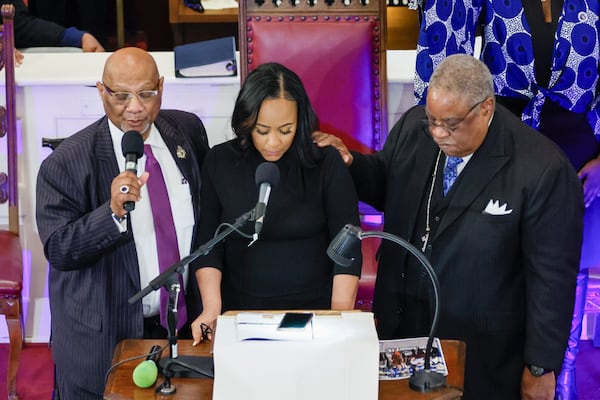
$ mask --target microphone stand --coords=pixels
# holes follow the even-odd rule
[[[413,374],[409,379],[409,385],[411,389],[421,392],[425,392],[437,389],[446,386],[446,377],[442,374],[431,370],[431,358],[433,341],[439,318],[439,283],[436,273],[427,258],[416,248],[413,245],[397,236],[383,231],[364,231],[359,234],[360,239],[371,237],[375,237],[389,240],[399,245],[407,250],[417,258],[428,274],[432,283],[434,291],[434,314],[430,329],[425,351],[424,369],[419,371],[415,370]]]
[[[159,367],[165,378],[165,382],[157,388],[157,392],[167,395],[175,393],[176,389],[170,382],[171,376],[196,377],[213,377],[214,373],[211,360],[206,361],[206,357],[179,356],[177,350],[177,331],[176,327],[178,322],[177,307],[178,295],[181,289],[179,282],[178,275],[183,274],[186,265],[203,255],[208,254],[215,245],[249,221],[253,220],[255,216],[255,208],[237,218],[235,222],[228,226],[199,248],[164,271],[155,278],[144,288],[128,300],[129,304],[134,304],[151,292],[159,289],[164,286],[169,294],[167,310],[167,328],[170,353],[168,358],[159,360]]]
[[[169,346],[169,358],[162,362],[166,359],[160,359],[158,364],[162,373],[165,377],[165,381],[156,389],[156,393],[160,393],[164,395],[174,394],[176,391],[176,387],[171,384],[170,380],[174,372],[169,369],[169,362],[178,357],[177,344],[177,331],[178,313],[177,309],[178,297],[181,288],[178,280],[174,281],[172,280],[164,285],[168,288],[169,295],[167,309],[167,335]]]
[[[183,274],[186,265],[203,255],[208,254],[216,244],[245,224],[248,220],[253,220],[255,215],[255,210],[252,209],[236,219],[234,223],[230,225],[196,250],[173,265],[153,279],[146,287],[133,296],[128,300],[129,304],[133,304],[139,301],[144,297],[151,292],[159,289],[167,284],[175,273]]]

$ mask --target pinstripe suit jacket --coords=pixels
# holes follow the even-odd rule
[[[530,363],[557,370],[561,365],[570,327],[581,243],[583,206],[581,185],[569,162],[552,142],[524,124],[498,105],[485,140],[466,165],[445,201],[446,207],[432,206],[430,220],[433,230],[425,253],[436,272],[441,286],[441,313],[437,334],[440,338],[465,340],[467,345],[464,399],[520,399],[519,389],[524,363]],[[385,230],[404,238],[421,247],[432,172],[439,149],[421,121],[425,116],[422,106],[408,110],[391,131],[383,150],[375,155],[356,155],[351,169],[360,198],[385,212]],[[378,334],[384,339],[428,335],[432,313],[428,306],[432,285],[412,256],[395,244],[387,242],[381,248],[375,291],[374,312],[378,322]],[[488,205],[491,200],[506,205],[505,213]],[[436,187],[441,187],[442,156]]]
[[[107,117],[103,118],[65,140],[40,166],[37,183],[37,223],[45,254],[50,264],[49,278],[53,355],[57,367],[70,373],[73,384],[102,395],[104,388],[104,375],[110,366],[115,345],[124,338],[139,338],[143,336],[143,318],[141,301],[130,305],[127,300],[141,290],[137,255],[131,229],[124,233],[119,232],[112,218],[109,205],[111,181],[121,170],[115,158]],[[198,117],[189,113],[171,110],[161,110],[155,123],[179,168],[190,184],[196,223],[199,217],[200,167],[208,147],[205,129]],[[194,277],[188,281],[190,319],[199,314],[199,295]],[[175,156],[177,146],[181,146],[188,154],[183,160]]]

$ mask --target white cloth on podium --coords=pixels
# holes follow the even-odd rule
[[[340,400],[376,400],[378,395],[379,344],[374,324],[373,314],[365,312],[343,312],[336,315],[316,315],[307,328],[312,339],[296,332],[281,336],[281,332],[276,333],[277,339],[269,339],[276,329],[276,325],[257,326],[249,335],[248,315],[240,317],[241,324],[233,314],[218,317],[214,346],[214,364],[215,372],[213,400],[229,400],[237,398],[248,400],[312,400],[317,399]],[[258,338],[264,333],[262,340],[246,340],[246,336]]]

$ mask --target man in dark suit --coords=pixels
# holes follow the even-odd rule
[[[338,148],[352,172],[360,199],[385,212],[384,230],[407,239],[428,257],[438,276],[441,288],[441,309],[437,335],[443,338],[464,340],[467,346],[464,399],[554,399],[555,374],[560,368],[569,333],[582,233],[583,198],[581,184],[569,162],[553,143],[523,123],[504,108],[495,104],[494,89],[490,72],[482,62],[468,55],[453,55],[444,60],[435,71],[431,79],[426,105],[409,109],[393,128],[382,151],[372,155],[350,153],[339,139],[322,133],[315,133],[315,140],[321,145],[331,144]],[[380,339],[427,335],[431,322],[431,284],[417,261],[399,246],[384,241],[381,247],[373,307]],[[451,175],[444,173],[451,158],[459,164]]]
[[[122,171],[125,161],[121,148],[121,139],[124,133],[132,130],[140,133],[160,164],[168,192],[181,257],[189,254],[199,215],[200,167],[208,147],[206,132],[200,119],[193,114],[172,110],[160,110],[163,83],[154,60],[150,54],[138,48],[124,48],[111,55],[106,61],[102,80],[96,84],[107,115],[65,140],[41,165],[37,183],[37,223],[46,256],[49,261],[49,294],[52,319],[52,344],[58,390],[61,400],[101,399],[104,389],[104,377],[110,366],[116,344],[124,338],[166,337],[166,330],[159,322],[160,301],[157,290],[133,305],[127,302],[160,273],[157,258],[157,241],[146,183],[157,177],[144,172],[147,156],[140,157],[137,176],[130,170]],[[200,313],[200,298],[195,279],[187,279],[186,295],[188,320],[193,321]],[[126,201],[135,201],[136,209],[129,213],[123,208]],[[178,333],[191,337],[189,324]]]

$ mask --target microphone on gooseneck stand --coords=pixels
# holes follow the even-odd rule
[[[259,189],[259,198],[255,210],[255,229],[254,240],[256,240],[262,229],[265,214],[271,191],[279,182],[280,174],[277,165],[271,162],[262,162],[257,168],[255,174],[255,182]]]
[[[126,132],[122,137],[121,145],[122,149],[122,152],[126,159],[125,166],[125,170],[130,171],[137,175],[137,165],[138,159],[144,154],[144,142],[141,133],[137,131],[132,130]],[[135,201],[128,201],[124,203],[124,209],[129,212],[135,209]]]
[[[439,294],[440,290],[439,286],[439,282],[435,271],[426,257],[415,247],[409,242],[393,234],[383,231],[363,231],[358,227],[347,224],[331,242],[327,250],[328,256],[336,263],[342,266],[350,266],[356,258],[354,255],[356,251],[361,251],[361,240],[370,237],[374,237],[391,241],[402,247],[415,256],[428,275],[432,284],[435,303],[434,306],[434,313],[428,338],[425,351],[425,355],[424,370],[415,371],[409,379],[409,387],[413,390],[421,392],[429,392],[440,388],[446,386],[446,379],[444,375],[436,371],[431,369],[431,358],[433,341],[439,317],[440,303]]]

